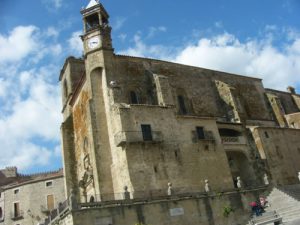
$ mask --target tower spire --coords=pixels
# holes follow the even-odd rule
[[[99,0],[90,0],[90,1],[86,8],[87,9],[99,4]]]

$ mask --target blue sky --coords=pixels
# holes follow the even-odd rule
[[[199,0],[180,1],[172,0],[103,0],[102,3],[110,14],[110,22],[113,29],[113,43],[116,53],[157,58],[192,65],[263,78],[266,87],[284,90],[289,85],[293,85],[300,93],[300,0],[294,0]],[[22,172],[27,173],[58,169],[61,165],[60,142],[61,104],[58,77],[65,58],[70,55],[81,56],[82,48],[79,36],[82,31],[82,20],[79,10],[88,4],[89,0],[38,0],[19,1],[15,0],[1,0],[0,5],[0,143],[0,168],[7,166],[18,166]]]

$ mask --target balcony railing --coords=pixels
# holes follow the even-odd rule
[[[19,211],[17,212],[12,212],[11,215],[11,219],[14,220],[19,220],[24,218],[24,214],[23,211]]]
[[[159,131],[152,131],[151,136],[153,137],[150,139],[148,138],[145,140],[141,131],[122,131],[114,135],[115,143],[118,147],[124,145],[124,144],[143,143],[159,143],[163,141],[162,133]]]
[[[41,212],[47,214],[50,212],[50,211],[47,206],[43,205],[41,205],[40,208]]]
[[[226,136],[222,136],[221,139],[223,144],[229,145],[228,144],[232,145],[237,144],[246,144],[246,142],[244,138],[245,137],[240,136],[232,137],[227,136],[226,138]]]

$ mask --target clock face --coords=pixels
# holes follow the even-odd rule
[[[88,47],[91,49],[93,49],[99,46],[99,37],[93,37],[89,39],[88,42]]]

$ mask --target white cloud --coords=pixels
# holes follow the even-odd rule
[[[44,142],[59,143],[59,126],[61,119],[60,109],[61,109],[59,89],[57,85],[47,82],[48,74],[43,74],[43,70],[34,70],[21,72],[19,76],[19,80],[9,80],[6,82],[13,82],[15,87],[8,91],[13,92],[17,92],[17,95],[10,95],[10,113],[1,116],[0,121],[0,137],[1,147],[0,152],[1,156],[0,163],[0,167],[11,165],[16,165],[22,169],[39,165],[45,165],[49,163],[49,157],[57,157],[55,152],[56,150],[35,142]],[[21,96],[26,92],[25,97]],[[47,70],[52,68],[50,66]],[[2,86],[0,82],[0,87]]]
[[[45,33],[46,36],[56,38],[59,36],[59,30],[58,30],[54,27],[48,27]]]
[[[127,19],[123,17],[117,17],[114,23],[113,24],[114,31],[116,31],[122,28]]]
[[[62,7],[62,2],[64,1],[60,0],[45,0],[41,1],[43,2],[48,10],[53,11],[51,10],[56,10]]]
[[[0,152],[0,168],[11,165],[17,166],[21,169],[33,168],[43,165],[50,165],[51,160],[60,158],[57,154],[57,146],[59,146],[59,127],[61,119],[61,106],[59,86],[57,84],[57,79],[59,72],[59,66],[50,64],[44,65],[50,61],[41,61],[42,58],[55,59],[60,56],[63,51],[62,46],[53,39],[47,38],[56,36],[55,32],[39,31],[39,29],[33,26],[18,26],[11,31],[8,35],[0,34],[0,102],[1,106],[0,113],[0,141],[1,145]]]
[[[299,75],[298,74],[300,70],[300,63],[299,40],[295,40],[292,44],[286,46],[285,50],[281,50],[274,46],[266,40],[251,40],[241,43],[234,35],[225,34],[217,36],[211,39],[200,39],[197,44],[188,46],[185,48],[176,56],[174,61],[181,63],[207,68],[235,73],[243,75],[263,77],[263,81],[266,87],[284,90],[289,85],[300,85]]]
[[[150,27],[149,30],[147,38],[151,38],[155,36],[157,33],[162,32],[166,32],[167,30],[167,28],[163,26],[160,26],[156,27]]]
[[[167,60],[171,60],[171,58],[169,58],[170,54],[170,49],[165,47],[166,46],[158,45],[146,45],[142,40],[140,34],[136,34],[134,37],[134,42],[135,46],[126,50],[120,51],[119,54],[124,55],[129,55],[143,57],[159,58],[163,58]]]
[[[123,42],[126,40],[127,36],[127,35],[123,33],[119,35],[118,38]]]
[[[255,39],[249,39],[246,41],[241,41],[232,34],[226,33],[208,38],[200,38],[195,43],[186,45],[175,52],[168,51],[175,48],[155,45],[148,45],[142,40],[140,35],[135,35],[134,40],[134,46],[125,50],[121,51],[121,54],[125,54],[137,56],[152,57],[194,66],[235,73],[242,75],[253,76],[263,78],[263,82],[266,87],[284,90],[290,85],[300,88],[300,81],[299,77],[300,67],[300,37],[292,36],[287,33],[285,38],[290,40],[284,46],[279,48],[272,43],[272,39],[270,39],[269,34],[276,27],[267,27],[268,33],[265,33],[265,37],[259,40]]]
[[[73,32],[71,36],[68,40],[68,42],[71,54],[77,56],[81,56],[83,52],[83,44],[81,39],[80,36],[83,33],[80,31],[75,31],[77,32]]]
[[[38,42],[36,38],[35,33],[38,29],[34,26],[19,26],[15,28],[14,28],[9,35],[10,36],[6,36],[2,34],[0,34],[0,61],[1,63],[18,61],[24,58],[30,54],[37,50],[38,44]]]

